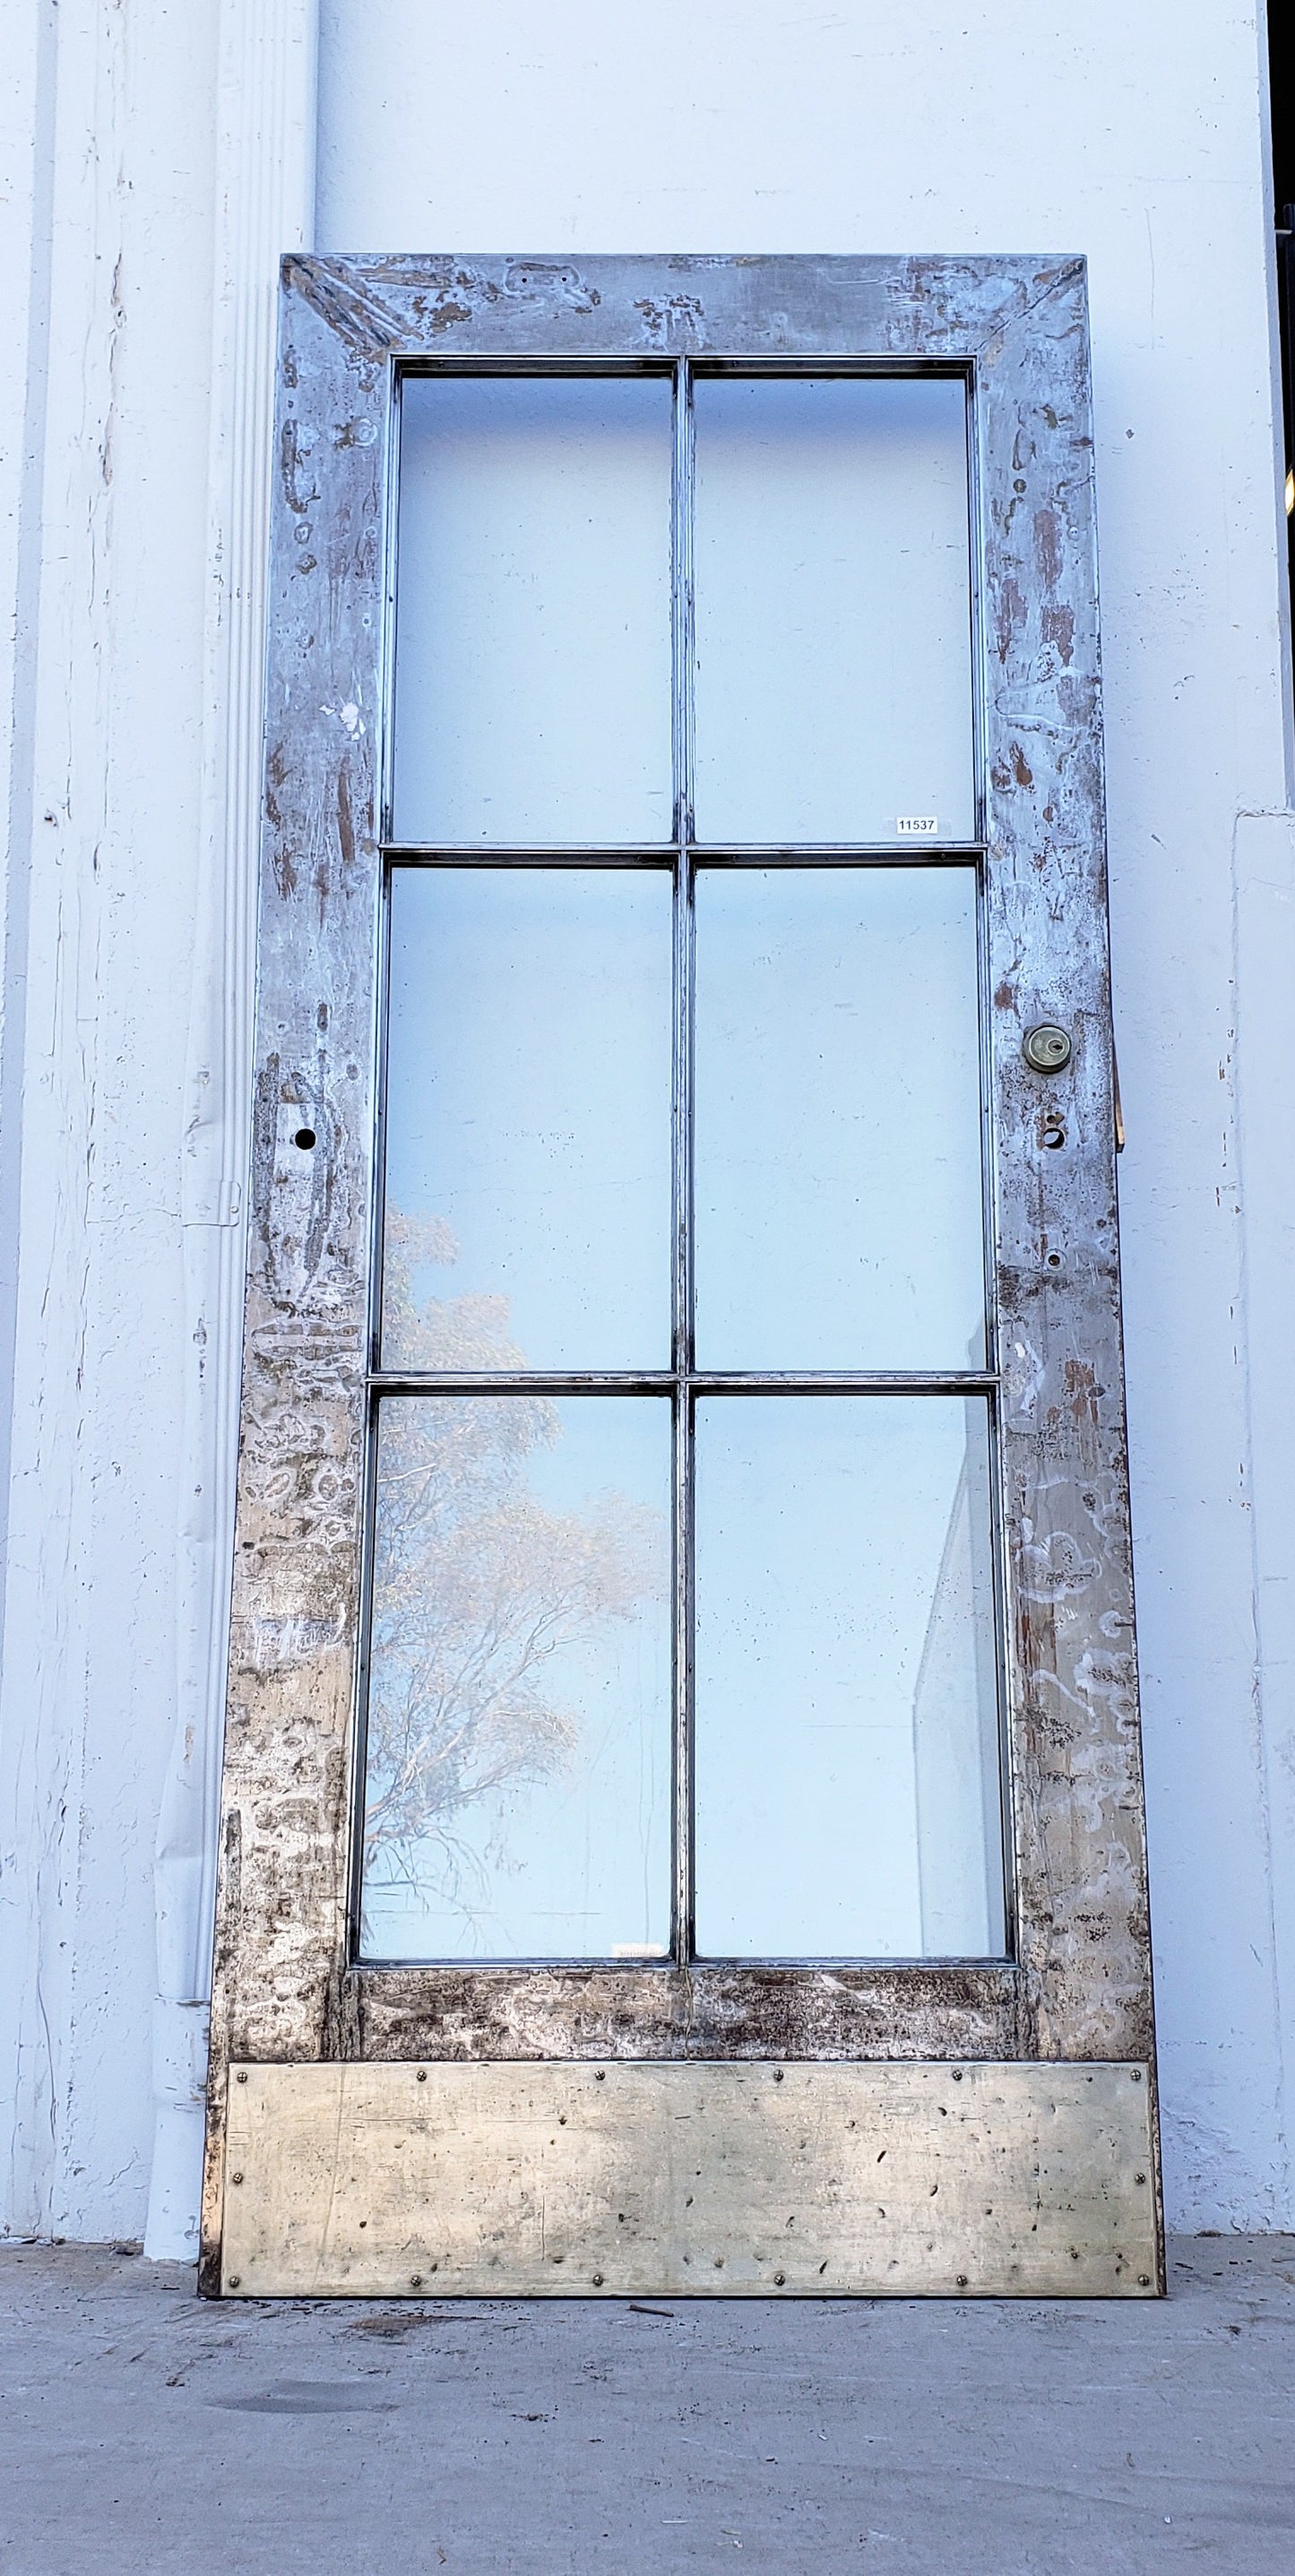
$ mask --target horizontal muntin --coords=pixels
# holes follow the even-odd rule
[[[369,1388],[376,1395],[447,1395],[482,1393],[664,1395],[680,1390],[697,1395],[748,1394],[992,1394],[1000,1379],[991,1371],[863,1372],[718,1372],[686,1369],[649,1372],[611,1371],[422,1372],[378,1369],[368,1373]]]
[[[987,854],[983,841],[905,839],[892,842],[746,845],[733,843],[666,842],[658,844],[594,845],[464,845],[383,840],[381,856],[389,866],[419,866],[671,868],[682,855],[695,866],[880,866],[973,865]]]

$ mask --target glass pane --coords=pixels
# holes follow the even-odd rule
[[[665,1956],[670,1937],[671,1785],[671,1664],[669,1634],[670,1406],[662,1399],[489,1397],[389,1400],[381,1407],[367,1747],[362,1950],[382,1960]]]
[[[696,384],[696,832],[708,842],[858,842],[896,838],[903,817],[952,839],[974,836],[966,426],[964,386],[955,379],[702,380]]]
[[[671,1060],[671,881],[665,870],[397,869],[392,892],[383,1343],[384,1365],[422,1369],[658,1367],[670,1364]]]
[[[778,870],[701,868],[696,885],[697,1019],[695,1197],[698,1366],[709,1369],[965,1368],[985,1361],[975,880],[971,868],[804,868]]]
[[[672,823],[670,546],[672,459],[671,387],[667,378],[407,380],[403,388],[396,649],[394,827],[398,839],[433,843],[588,844],[667,840]]]
[[[696,1926],[701,1955],[745,1957],[1001,1956],[1005,1939],[985,1404],[982,1398],[713,1397],[699,1402],[697,1459]]]

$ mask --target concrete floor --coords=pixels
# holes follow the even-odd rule
[[[146,2263],[129,2249],[23,2247],[0,2250],[0,2570],[3,2576],[215,2576],[413,2576],[712,2570],[734,2564],[796,2576],[856,2566],[918,2576],[1053,2576],[1176,2569],[1295,2572],[1295,2238],[1179,2239],[1168,2303],[614,2302],[211,2305],[197,2301],[188,2269]]]

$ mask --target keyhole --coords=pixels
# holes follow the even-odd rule
[[[1048,1150],[1058,1150],[1064,1146],[1066,1139],[1066,1130],[1059,1124],[1049,1124],[1042,1130],[1042,1143]]]
[[[315,1130],[307,1126],[303,1126],[296,1131],[294,1138],[295,1145],[304,1152],[309,1151],[315,1146],[317,1139]]]

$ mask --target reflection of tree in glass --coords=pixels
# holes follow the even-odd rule
[[[514,1396],[395,1400],[383,1405],[375,1536],[365,1832],[366,1882],[430,1892],[469,1911],[482,1876],[479,1861],[455,1828],[463,1811],[488,1792],[549,1777],[577,1744],[579,1717],[560,1702],[548,1670],[552,1658],[614,1621],[629,1621],[664,1584],[661,1516],[607,1492],[583,1514],[548,1512],[528,1490],[527,1460],[562,1437],[559,1409],[546,1397]],[[498,1297],[418,1298],[419,1273],[457,1258],[452,1234],[441,1220],[418,1221],[388,1210],[385,1232],[384,1307],[386,1340],[412,1372],[524,1369],[526,1359],[507,1338],[508,1300]]]

